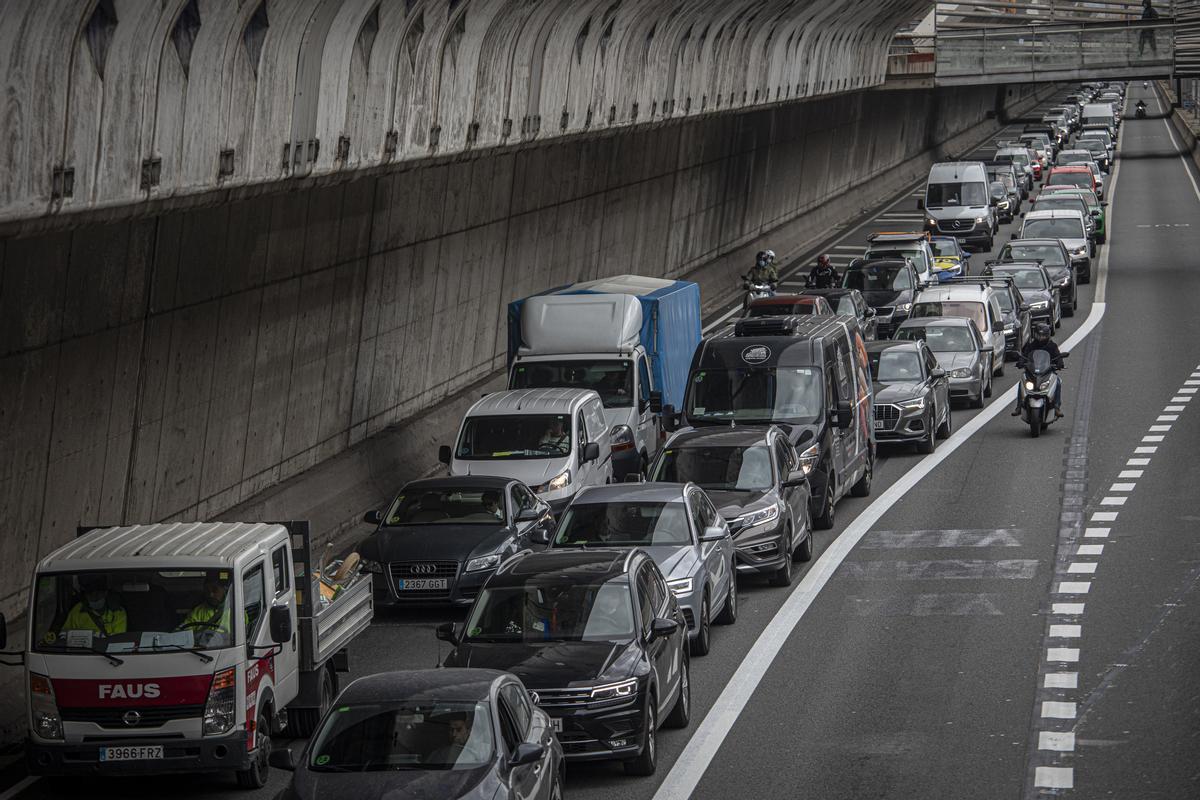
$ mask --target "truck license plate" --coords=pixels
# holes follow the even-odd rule
[[[154,760],[163,758],[163,746],[140,745],[136,746],[100,747],[99,758],[100,762],[119,761]]]
[[[398,590],[443,590],[447,588],[447,579],[402,579],[396,582]]]

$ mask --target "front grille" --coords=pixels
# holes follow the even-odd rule
[[[971,232],[974,230],[975,224],[973,220],[965,219],[956,219],[952,220],[945,220],[937,222],[939,231],[959,233]]]
[[[395,587],[401,579],[446,579],[446,589],[406,589],[402,591],[396,590],[397,597],[416,599],[448,599],[452,590],[458,570],[458,561],[421,561],[417,562],[394,562],[389,565],[389,571]]]
[[[544,709],[558,709],[585,708],[590,701],[591,693],[591,688],[578,688],[576,689],[539,689],[534,692],[537,696],[537,704]]]
[[[124,708],[60,708],[63,721],[92,723],[104,728],[121,729],[133,729],[159,727],[169,721],[203,717],[204,704],[154,707]],[[126,714],[130,714],[131,723],[125,720]]]
[[[883,306],[873,308],[875,311],[875,316],[877,320],[890,319],[894,311],[894,307]]]
[[[897,406],[888,404],[876,404],[874,408],[875,421],[878,423],[877,430],[890,430],[894,429],[900,417],[900,411]]]

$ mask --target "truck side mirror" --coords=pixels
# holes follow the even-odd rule
[[[661,414],[663,429],[667,432],[673,432],[678,429],[678,420],[676,410],[674,406],[669,404],[663,406]]]
[[[594,442],[589,442],[584,447],[581,463],[587,463],[599,460],[600,456],[600,448],[598,443]]]
[[[273,605],[270,610],[269,617],[269,629],[272,642],[281,645],[291,641],[293,634],[293,626],[290,608],[284,605],[278,606]]]
[[[925,210],[925,203],[924,198],[917,198],[917,210]]]
[[[651,412],[657,414],[661,414],[663,410],[662,392],[658,391],[651,391],[649,398],[649,407]]]
[[[852,423],[852,407],[848,401],[839,401],[836,408],[835,417],[837,427],[841,429],[847,429],[851,427]]]
[[[452,457],[451,448],[446,445],[442,445],[439,449],[439,461],[444,464],[448,465],[451,463]]]

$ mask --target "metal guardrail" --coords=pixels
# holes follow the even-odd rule
[[[985,76],[999,81],[1013,76],[1035,81],[1104,75],[1119,71],[1130,75],[1169,74],[1174,58],[1174,24],[1172,20],[1138,21],[1075,25],[1030,25],[938,32],[936,43],[936,76],[938,81],[963,82]]]

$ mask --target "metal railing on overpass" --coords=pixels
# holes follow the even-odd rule
[[[1154,21],[1109,21],[1085,24],[998,26],[969,30],[939,30],[936,39],[936,81],[938,85],[1075,80],[1098,78],[1156,77],[1170,75],[1174,58],[1174,22],[1168,18]]]

